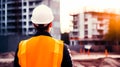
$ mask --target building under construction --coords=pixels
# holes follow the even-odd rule
[[[72,23],[73,21],[73,31],[70,32],[70,45],[75,45],[82,44],[84,45],[89,44],[96,45],[100,44],[98,45],[103,45],[107,43],[103,40],[104,36],[108,31],[108,27],[110,20],[110,18],[118,16],[117,15],[117,14],[102,12],[89,11],[87,12],[79,13],[75,14],[71,14],[71,15],[73,18]]]
[[[53,30],[55,31],[52,31],[52,34],[56,34],[55,35],[56,38],[60,38],[60,29],[59,27],[61,26],[55,26],[56,25],[60,25],[59,22],[59,1],[57,0],[43,0],[45,1],[41,0],[1,0],[0,3],[0,35],[3,35],[1,36],[6,35],[33,35],[35,31],[34,29],[30,18],[31,18],[33,8],[34,8],[38,5],[43,3],[49,6],[53,9],[53,12],[55,16],[55,21],[54,19],[55,24],[53,24],[54,27]],[[58,29],[56,30],[54,30],[55,27],[55,29]],[[58,33],[55,33],[56,32]]]

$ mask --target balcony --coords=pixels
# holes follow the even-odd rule
[[[70,37],[70,40],[80,40],[80,38],[78,37]]]
[[[105,35],[93,35],[92,38],[94,40],[99,40],[103,39],[103,36]]]

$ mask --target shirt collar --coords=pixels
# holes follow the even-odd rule
[[[41,32],[37,31],[34,36],[36,36],[43,35],[52,37],[49,32],[43,31],[45,32]]]

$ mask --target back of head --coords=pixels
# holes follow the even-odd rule
[[[47,6],[42,4],[42,5],[37,6],[33,11],[32,15],[31,20],[34,24],[48,24],[53,21],[54,17],[51,9]]]

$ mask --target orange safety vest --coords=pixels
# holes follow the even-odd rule
[[[19,45],[18,55],[19,63],[21,67],[61,67],[61,64],[63,56],[63,41],[57,40],[51,37],[47,36],[40,35],[40,36],[33,37],[27,40],[21,41]]]

